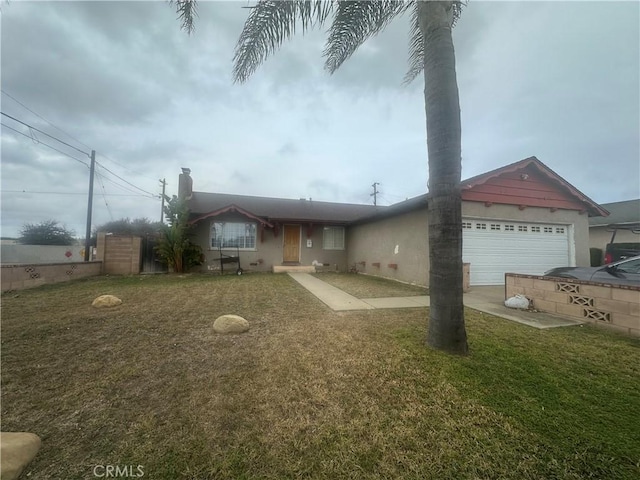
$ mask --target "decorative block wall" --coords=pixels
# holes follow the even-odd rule
[[[633,335],[640,336],[640,287],[621,285],[613,285],[591,282],[583,282],[575,280],[512,274],[505,274],[505,288],[507,298],[519,294],[524,295],[533,301],[534,307],[538,310],[570,317],[604,326]]]
[[[69,281],[75,279],[100,275],[102,264],[101,262],[80,262],[76,263],[27,264],[13,265],[1,265],[1,283],[2,291],[18,290],[35,287],[46,284]]]

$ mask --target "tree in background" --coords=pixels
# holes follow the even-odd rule
[[[92,235],[92,245],[96,246],[97,238],[97,233],[104,232],[120,235],[130,235],[144,237],[151,235],[155,236],[159,235],[163,224],[159,222],[153,222],[146,218],[138,218],[132,220],[128,218],[124,218],[109,222],[108,222],[95,228]]]
[[[163,261],[176,273],[182,273],[188,270],[192,266],[201,264],[203,255],[201,248],[190,241],[189,236],[191,227],[188,223],[188,209],[185,200],[179,198],[174,195],[172,199],[165,195],[165,203],[164,212],[167,223],[166,225],[161,225],[161,234],[156,248],[156,252]]]
[[[428,224],[430,271],[429,276],[430,304],[427,343],[437,349],[463,354],[468,350],[463,307],[461,183],[461,124],[452,30],[462,11],[463,1],[403,1],[381,0],[371,1],[297,0],[287,1],[261,0],[252,8],[236,46],[233,71],[235,81],[242,83],[287,39],[296,31],[296,26],[301,24],[303,32],[310,28],[330,23],[325,51],[325,68],[333,74],[366,40],[379,33],[398,15],[412,11],[409,53],[410,67],[404,81],[410,82],[423,72],[425,82],[424,97],[426,116],[429,175],[428,208]],[[192,0],[175,0],[174,4],[184,29],[190,33],[194,30],[194,19],[196,15],[196,2]]]
[[[28,245],[72,245],[76,243],[74,236],[75,232],[66,228],[57,221],[52,220],[46,220],[36,224],[32,224],[28,223],[24,224],[20,232],[20,236],[17,243]]]

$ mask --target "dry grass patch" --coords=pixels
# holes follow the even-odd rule
[[[348,273],[324,272],[312,275],[358,298],[375,298],[398,297],[428,295],[428,288],[403,283],[389,279],[369,275]]]
[[[472,312],[467,313],[472,355],[461,359],[425,349],[426,310],[420,309],[333,313],[287,275],[253,275],[238,277],[172,276],[95,279],[3,295],[2,354],[2,429],[34,431],[43,438],[43,447],[28,472],[31,479],[91,479],[94,464],[143,465],[146,477],[156,479],[415,478],[587,478],[636,478],[640,456],[638,444],[638,342],[587,327],[543,332]],[[213,335],[212,321],[225,312],[247,317],[252,329],[243,335]],[[124,303],[110,310],[92,309],[91,300],[102,293],[117,295]]]

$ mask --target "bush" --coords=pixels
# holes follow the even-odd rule
[[[191,227],[188,223],[188,210],[184,201],[175,196],[171,199],[165,195],[166,205],[164,211],[168,224],[161,227],[161,234],[158,243],[155,248],[157,254],[170,269],[177,273],[182,273],[187,271],[192,266],[202,264],[203,253],[201,248],[190,241],[189,236]]]
[[[47,220],[36,224],[26,224],[22,227],[18,241],[20,244],[31,245],[72,245],[75,243],[74,232],[61,225],[55,220]]]

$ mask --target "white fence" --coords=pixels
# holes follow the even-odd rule
[[[71,263],[84,261],[84,246],[72,245],[68,246],[46,245],[35,245],[3,244],[0,248],[0,261],[3,265],[16,264],[38,264],[61,263]]]

